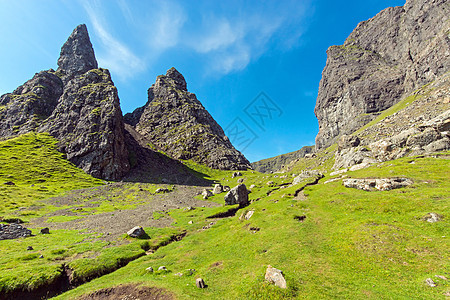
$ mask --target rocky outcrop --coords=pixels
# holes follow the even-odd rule
[[[342,46],[331,46],[327,52],[328,57],[320,84],[315,113],[319,122],[319,132],[316,138],[316,145],[318,149],[330,146],[341,134],[349,134],[376,117],[377,113],[390,107],[397,102],[406,94],[430,82],[450,69],[450,39],[448,33],[450,29],[450,7],[446,0],[408,0],[404,6],[385,9],[372,19],[360,23],[350,35]]]
[[[175,68],[171,68],[166,74],[158,76],[155,83],[148,89],[148,101],[144,106],[137,109],[132,113],[125,115],[124,121],[134,127],[136,131],[149,140],[157,149],[161,150],[176,159],[189,159],[216,169],[230,170],[250,168],[250,164],[244,156],[232,146],[222,129],[207,111],[193,93],[188,92],[185,79]]]
[[[251,163],[252,168],[258,172],[267,173],[276,172],[283,168],[293,161],[304,157],[308,154],[312,154],[314,150],[314,146],[304,146],[299,150],[274,157],[266,159]]]
[[[240,184],[230,190],[224,197],[224,198],[226,205],[232,205],[237,204],[241,207],[247,206],[249,204],[248,195],[248,191],[245,185],[246,184]]]
[[[108,70],[102,69],[97,69],[97,63],[87,30],[85,25],[79,25],[73,32],[61,49],[61,55],[58,61],[59,70],[42,71],[11,93],[0,97],[0,136],[5,138],[33,131],[48,132],[59,141],[58,147],[60,151],[66,153],[69,160],[88,173],[96,177],[113,180],[121,178],[129,169],[128,154],[125,143],[123,119],[117,92]]]
[[[375,190],[382,191],[387,191],[404,187],[411,185],[414,182],[410,179],[406,178],[384,178],[382,179],[344,179],[343,184],[345,187],[358,189],[366,191],[371,191]]]

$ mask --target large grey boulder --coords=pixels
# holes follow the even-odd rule
[[[134,238],[138,238],[144,236],[146,234],[144,230],[141,226],[135,226],[127,232],[127,235]]]
[[[343,186],[350,188],[354,188],[366,191],[374,191],[372,190],[385,191],[405,187],[413,184],[413,180],[406,178],[393,178],[371,179],[360,179],[350,178],[343,180]]]
[[[230,190],[224,197],[224,198],[226,205],[231,205],[238,204],[242,207],[247,205],[249,204],[248,195],[248,191],[245,185],[246,184],[240,184]]]

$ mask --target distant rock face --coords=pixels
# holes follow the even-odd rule
[[[166,74],[158,76],[155,83],[148,89],[148,101],[145,106],[139,108],[124,117],[125,122],[135,127],[136,131],[151,141],[154,146],[176,159],[189,159],[216,169],[231,170],[250,168],[250,164],[244,156],[232,146],[222,129],[207,111],[193,93],[188,92],[185,79],[175,68],[171,68]]]
[[[97,69],[98,67],[94,52],[88,33],[87,28],[85,24],[81,24],[76,27],[61,49],[60,56],[57,63],[59,67],[57,71],[62,71],[65,76],[69,79],[76,75],[80,75],[92,69]]]
[[[113,180],[121,178],[129,169],[128,154],[125,143],[123,118],[116,89],[107,70],[97,68],[97,64],[85,25],[79,25],[73,32],[61,50],[61,56],[58,61],[59,67],[57,71],[52,70],[39,72],[31,79],[11,93],[0,96],[0,136],[5,138],[33,131],[48,132],[59,141],[59,150],[67,154],[67,158],[76,165],[88,173],[96,177]]]
[[[251,164],[254,169],[259,172],[265,173],[269,173],[278,171],[292,162],[298,159],[305,157],[305,155],[312,153],[314,150],[314,146],[304,146],[299,150],[289,153],[284,154],[274,157],[258,161]]]
[[[351,133],[374,118],[378,112],[386,109],[396,103],[406,94],[430,82],[450,69],[450,51],[449,24],[450,8],[446,0],[408,0],[404,6],[385,9],[372,19],[360,23],[350,35],[342,46],[331,46],[327,52],[328,57],[320,84],[315,113],[319,122],[319,132],[316,138],[316,147],[320,149],[331,145],[339,135]]]

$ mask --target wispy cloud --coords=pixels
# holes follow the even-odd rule
[[[175,3],[167,2],[161,2],[157,7],[157,14],[155,14],[155,19],[152,25],[152,33],[150,41],[152,47],[162,51],[168,48],[176,46],[179,42],[179,38],[180,32],[186,20],[185,14],[183,10],[180,6]]]
[[[96,13],[99,7],[94,7],[89,1],[83,1],[83,6],[87,13],[96,34],[103,45],[102,50],[103,50],[97,57],[100,66],[103,66],[109,69],[123,80],[130,78],[137,73],[145,70],[145,64],[143,60],[138,57],[127,47],[111,35],[106,29],[101,15]]]

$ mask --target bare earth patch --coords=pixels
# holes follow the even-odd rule
[[[166,300],[170,300],[174,299],[173,295],[167,291],[159,288],[151,287],[146,287],[134,285],[120,285],[116,287],[102,289],[97,291],[81,297],[79,300],[145,300],[149,299]]]

